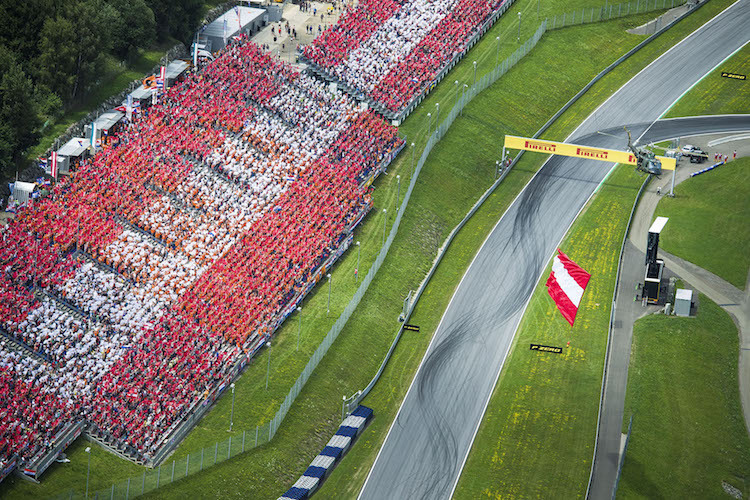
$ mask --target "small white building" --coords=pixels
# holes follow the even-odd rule
[[[675,305],[674,309],[677,316],[681,316],[686,317],[690,316],[692,301],[693,290],[687,289],[677,289],[675,299]]]

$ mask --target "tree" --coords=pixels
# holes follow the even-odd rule
[[[83,92],[96,78],[103,69],[104,59],[112,46],[112,30],[119,18],[119,13],[110,5],[100,0],[79,0],[71,5],[62,16],[47,19],[43,26],[39,42],[39,55],[36,66],[37,76],[40,83],[46,86],[68,103],[81,96]]]
[[[156,34],[156,25],[153,11],[148,6],[144,0],[112,0],[109,4],[120,14],[112,30],[113,40],[113,49],[116,55],[122,59],[126,57],[131,46],[137,48],[147,48],[154,42]]]
[[[24,65],[38,56],[38,45],[39,35],[46,18],[55,16],[57,10],[70,0],[25,0],[23,1],[10,1],[0,2],[0,45],[9,48],[18,56],[18,62]]]
[[[156,23],[157,36],[159,40],[165,40],[170,36],[174,37],[183,42],[189,44],[192,38],[193,32],[202,18],[203,0],[146,0],[154,14]]]
[[[5,174],[11,174],[20,163],[27,149],[37,143],[40,122],[33,98],[33,87],[31,81],[17,63],[15,56],[8,49],[0,47],[0,102],[0,166]]]
[[[39,42],[39,56],[36,63],[36,73],[38,81],[58,95],[67,98],[71,98],[77,57],[76,39],[73,29],[73,23],[64,17],[47,18],[43,26]]]

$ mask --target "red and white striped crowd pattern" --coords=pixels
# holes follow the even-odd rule
[[[48,197],[23,210],[0,233],[0,325],[6,337],[0,344],[0,463],[15,455],[26,461],[46,448],[65,425],[85,419],[102,438],[129,454],[148,461],[184,416],[227,383],[233,367],[268,338],[285,308],[309,288],[316,272],[372,205],[365,179],[384,161],[388,161],[403,142],[393,128],[371,112],[361,110],[351,98],[296,70],[243,39],[230,45],[214,62],[167,91],[159,103],[143,112],[72,176],[57,183]],[[23,356],[10,344],[27,346]]]
[[[436,78],[439,72],[460,52],[488,18],[502,5],[505,0],[430,0],[392,1],[362,0],[355,6],[346,8],[338,23],[316,38],[312,44],[303,48],[303,55],[323,71],[345,83],[353,89],[368,96],[390,112],[399,113]]]

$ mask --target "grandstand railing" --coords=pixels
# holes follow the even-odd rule
[[[79,421],[66,426],[58,435],[53,438],[53,445],[48,449],[42,451],[30,459],[21,472],[23,476],[31,479],[37,481],[46,470],[71,443],[80,436],[85,425],[84,421]]]

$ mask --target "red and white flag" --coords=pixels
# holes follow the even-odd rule
[[[558,249],[558,255],[554,256],[552,271],[546,283],[550,295],[565,319],[573,326],[580,302],[585,289],[590,279],[591,275],[571,260],[562,252]]]
[[[58,172],[58,155],[56,151],[53,151],[51,156],[50,169],[50,175],[56,180],[57,180]]]

